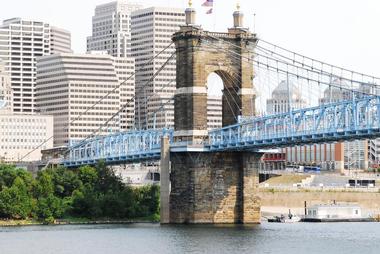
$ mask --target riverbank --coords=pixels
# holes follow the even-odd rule
[[[334,202],[355,203],[359,205],[362,209],[362,214],[366,216],[368,215],[372,217],[380,214],[380,192],[372,192],[338,191],[325,191],[321,190],[315,191],[301,191],[303,190],[295,191],[289,191],[272,189],[270,190],[261,189],[259,193],[261,200],[261,211],[263,216],[269,216],[281,214],[287,214],[290,209],[293,214],[302,215],[305,213],[304,202],[306,201],[308,206],[316,204],[326,204]]]
[[[28,226],[51,225],[88,225],[117,224],[121,224],[144,223],[158,223],[160,219],[148,217],[150,218],[141,218],[126,220],[101,219],[97,220],[82,218],[59,219],[58,219],[51,223],[47,223],[40,221],[29,219],[31,220],[0,220],[0,227],[9,227]]]

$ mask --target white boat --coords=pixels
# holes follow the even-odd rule
[[[334,203],[332,204],[325,204],[315,205],[307,208],[307,212],[305,217],[302,221],[309,222],[338,222],[343,221],[341,222],[348,221],[369,221],[369,218],[362,217],[361,208],[360,206],[352,204],[342,204]]]

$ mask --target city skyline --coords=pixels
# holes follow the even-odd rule
[[[380,23],[380,3],[374,0],[367,0],[363,2],[351,1],[345,1],[343,6],[339,1],[333,2],[326,0],[307,2],[299,0],[292,0],[285,3],[276,0],[264,1],[258,1],[240,0],[241,9],[245,14],[245,25],[253,29],[254,13],[256,13],[256,22],[255,29],[259,37],[290,49],[296,49],[303,54],[318,58],[324,61],[369,74],[375,75],[379,73],[376,63],[380,55],[376,45],[380,45],[380,36],[373,32],[376,28],[375,24]],[[86,46],[86,37],[91,34],[91,20],[95,6],[104,3],[111,2],[106,0],[59,1],[34,0],[36,1],[16,0],[7,4],[6,8],[0,8],[0,16],[2,20],[15,17],[40,19],[53,25],[68,29],[72,34],[73,50],[77,53],[84,53]],[[231,20],[223,17],[231,14],[236,7],[236,1],[215,1],[213,15],[205,15],[206,9],[201,7],[202,0],[193,0],[194,7],[198,10],[198,23],[208,30],[226,31],[227,27],[232,27]],[[146,7],[155,6],[168,6],[182,8],[187,6],[187,0],[147,0],[145,1],[130,1],[142,4]],[[66,12],[70,12],[70,19],[67,18]]]

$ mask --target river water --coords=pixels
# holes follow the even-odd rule
[[[288,224],[262,223],[261,225],[249,226],[219,226],[203,225],[191,226],[185,225],[171,226],[161,226],[157,224],[102,225],[33,226],[0,228],[0,254],[17,254],[21,253],[32,254],[115,254],[142,253],[146,254],[203,253],[253,253],[320,253],[324,254],[333,253],[361,253],[366,254],[373,253],[380,254],[380,223],[300,223]]]

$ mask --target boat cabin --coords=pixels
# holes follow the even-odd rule
[[[362,218],[361,209],[358,205],[342,204],[326,204],[324,205],[315,205],[307,208],[307,212],[306,217],[308,219],[349,219]]]

